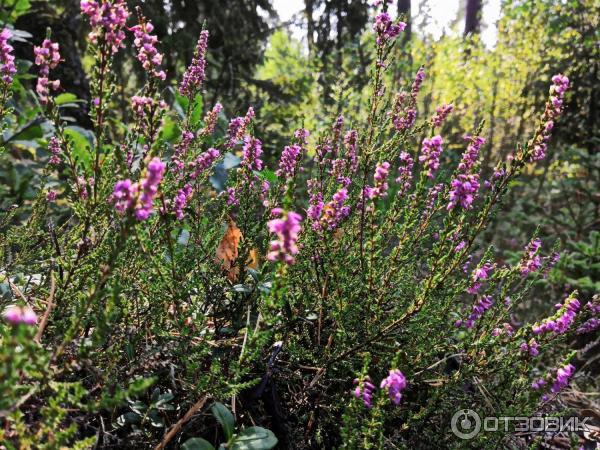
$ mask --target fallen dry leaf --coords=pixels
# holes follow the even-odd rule
[[[227,272],[227,278],[233,282],[236,278],[239,272],[238,268],[233,265],[238,256],[238,250],[239,244],[242,238],[242,233],[233,220],[234,219],[229,218],[229,223],[222,239],[216,251],[216,262],[221,264],[223,270]]]

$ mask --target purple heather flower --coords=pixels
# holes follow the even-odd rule
[[[175,168],[175,170],[181,174],[185,167],[184,159],[192,143],[195,138],[195,134],[188,130],[182,131],[181,141],[177,144],[174,147],[173,155],[171,160]]]
[[[183,188],[178,190],[177,196],[175,197],[174,206],[175,213],[178,220],[182,220],[184,218],[184,214],[183,210],[188,202],[192,195],[193,189],[190,184],[186,184]]]
[[[267,256],[268,261],[283,261],[291,266],[295,261],[294,257],[299,250],[296,244],[301,228],[300,224],[302,217],[297,213],[290,211],[286,214],[279,208],[272,209],[272,215],[281,217],[269,221],[267,224],[269,232],[277,235],[277,239],[270,242],[270,250]]]
[[[390,165],[389,162],[384,161],[384,162],[378,164],[375,169],[374,179],[375,183],[375,187],[366,186],[364,193],[364,198],[371,199],[376,199],[381,198],[387,196],[388,187],[387,178],[388,178]]]
[[[184,74],[179,90],[180,94],[192,98],[196,92],[200,89],[205,78],[205,73],[206,61],[205,57],[207,48],[209,34],[207,30],[203,30],[200,34],[197,44],[194,56],[190,65]]]
[[[320,219],[324,206],[323,197],[323,193],[319,189],[319,185],[318,181],[314,179],[307,180],[308,191],[310,196],[309,201],[309,207],[307,210],[307,216],[312,223],[312,228],[316,231],[321,229]]]
[[[394,404],[397,405],[401,402],[402,396],[401,392],[406,388],[407,384],[406,379],[402,372],[399,369],[389,370],[389,376],[383,380],[380,385],[380,389],[387,389],[389,397]]]
[[[46,195],[46,200],[49,202],[55,202],[57,197],[57,193],[55,191],[51,190],[49,190]]]
[[[15,58],[13,54],[13,47],[7,41],[12,38],[12,33],[8,28],[4,28],[0,33],[0,85],[4,85],[5,87],[11,84],[13,80],[13,76],[17,73],[15,62]]]
[[[145,70],[151,76],[164,81],[166,77],[165,71],[161,69],[163,55],[159,53],[156,47],[158,40],[157,36],[151,34],[154,29],[154,27],[150,21],[146,21],[144,17],[140,17],[140,23],[130,28],[134,35],[134,44],[138,51],[137,58]]]
[[[294,134],[295,138],[297,139],[299,143],[305,145],[307,144],[307,140],[310,135],[310,132],[306,129],[301,128],[303,129],[297,129]]]
[[[92,0],[81,0],[80,5],[82,14],[87,15],[89,19],[92,30],[88,36],[91,42],[97,43],[99,37],[103,36],[111,48],[112,53],[116,53],[123,45],[122,43],[125,38],[124,28],[126,21],[129,16],[129,12],[124,1],[118,0],[109,1],[105,0],[98,1]]]
[[[552,85],[549,94],[550,96],[541,119],[541,130],[529,144],[533,149],[530,157],[530,161],[538,161],[544,158],[547,147],[547,143],[551,137],[551,133],[554,127],[554,122],[560,115],[562,110],[564,95],[569,86],[569,79],[565,76],[561,74],[557,74],[552,77]]]
[[[34,45],[35,64],[40,67],[36,88],[41,104],[47,104],[51,89],[52,90],[57,90],[60,86],[60,80],[49,81],[49,75],[50,69],[55,69],[61,59],[59,51],[59,44],[53,42],[45,38],[40,47]]]
[[[443,141],[441,136],[437,135],[429,139],[425,138],[422,143],[421,154],[419,157],[419,161],[423,163],[424,169],[426,170],[426,174],[429,178],[433,178],[435,173],[439,167],[439,157],[443,150],[442,145]]]
[[[260,140],[253,137],[249,135],[245,135],[244,140],[242,159],[239,167],[246,169],[251,172],[257,170],[255,171],[260,171],[263,167],[263,163],[261,158],[262,152],[262,144]]]
[[[395,24],[393,23],[391,18],[387,12],[382,12],[376,16],[375,23],[373,29],[377,34],[377,45],[382,45],[386,42],[394,39],[406,28],[406,23],[400,21]]]
[[[237,117],[232,119],[229,124],[228,129],[228,140],[227,147],[232,148],[243,138],[246,133],[246,131],[252,120],[254,116],[254,109],[250,106],[248,110],[244,117]]]
[[[140,183],[140,188],[139,205],[136,206],[135,215],[138,220],[144,220],[148,219],[152,212],[154,198],[156,195],[165,170],[165,165],[159,158],[155,157],[149,162],[147,169],[146,178],[142,179]]]
[[[534,390],[538,390],[546,384],[546,381],[542,378],[539,379],[534,381],[531,386]]]
[[[353,395],[358,399],[362,399],[365,406],[370,409],[372,406],[372,398],[375,387],[371,381],[371,379],[368,375],[362,382],[357,379],[354,380],[355,388],[353,391]]]
[[[357,145],[358,147],[358,132],[353,129],[348,131],[344,137],[344,143],[346,150],[346,157],[349,163],[349,169],[351,173],[355,173],[358,168]]]
[[[600,328],[600,320],[594,317],[589,319],[585,322],[577,329],[577,333],[579,334],[583,334],[588,333],[597,329]]]
[[[519,266],[522,277],[527,277],[529,273],[538,271],[541,266],[541,259],[538,253],[542,243],[540,239],[532,239],[525,249],[525,253],[521,261]]]
[[[190,179],[195,179],[199,176],[205,171],[212,166],[215,161],[219,158],[220,154],[219,150],[213,148],[209,148],[208,150],[200,154],[195,161],[191,162],[189,166],[193,171],[190,175]]]
[[[399,157],[400,163],[398,169],[398,176],[395,182],[399,184],[399,188],[398,195],[401,196],[403,195],[410,189],[413,177],[412,172],[414,164],[413,158],[406,151],[401,152]]]
[[[285,146],[282,152],[281,157],[279,163],[279,169],[275,172],[278,177],[282,177],[288,180],[294,177],[297,169],[298,164],[302,155],[302,148],[299,144],[294,144],[290,146]]]
[[[3,313],[3,316],[6,321],[12,325],[24,324],[27,325],[35,325],[37,322],[37,316],[33,310],[28,306],[22,306],[11,305],[6,308]]]
[[[556,378],[551,388],[551,392],[555,394],[559,393],[561,390],[569,384],[570,379],[573,375],[575,371],[575,367],[571,364],[568,364],[558,369],[556,374]]]
[[[537,324],[533,325],[532,329],[533,333],[537,335],[543,333],[551,332],[556,335],[565,333],[574,321],[577,313],[580,308],[580,301],[574,297],[570,297],[565,300],[563,305],[558,305],[559,308],[557,313],[552,317],[544,319],[539,325]]]
[[[485,295],[480,298],[478,302],[474,305],[471,313],[467,319],[463,323],[466,328],[470,330],[474,326],[476,321],[482,317],[486,311],[490,309],[494,302],[493,298],[489,295]]]
[[[460,204],[463,209],[470,209],[473,201],[479,189],[479,174],[459,174],[451,183],[451,189],[449,193],[449,202],[447,206],[447,210],[452,210],[456,205]]]
[[[236,191],[234,187],[229,187],[226,192],[227,192],[227,204],[231,206],[238,205],[239,205],[239,200],[236,195]]]
[[[436,112],[434,116],[433,116],[431,120],[434,127],[440,127],[443,122],[446,118],[453,110],[453,104],[444,104],[436,108]]]
[[[463,173],[468,173],[477,164],[478,160],[479,153],[482,146],[486,142],[485,138],[478,136],[466,136],[465,139],[469,141],[467,148],[462,156],[461,162],[459,163],[458,170]]]
[[[224,107],[218,101],[214,106],[212,110],[208,112],[204,118],[204,128],[198,133],[202,136],[207,136],[212,135],[215,129],[217,122],[218,117]]]
[[[134,207],[137,198],[138,186],[128,179],[127,179],[116,182],[111,199],[115,209],[117,212],[122,214]]]
[[[61,148],[60,141],[54,136],[50,138],[48,145],[48,149],[52,155],[49,160],[49,164],[54,165],[58,165],[60,162]]]
[[[530,356],[534,357],[539,355],[539,344],[534,340],[536,339],[532,339],[528,342],[530,343],[522,342],[520,345],[520,350],[525,353],[527,353],[528,352]]]
[[[350,213],[350,207],[344,204],[348,199],[348,192],[346,188],[341,188],[332,196],[332,200],[324,207],[324,211],[322,219],[323,225],[330,231],[336,228]]]

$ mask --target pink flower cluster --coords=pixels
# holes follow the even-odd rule
[[[447,206],[447,210],[451,210],[456,206],[460,204],[463,209],[470,209],[473,201],[480,187],[478,174],[460,174],[451,181],[451,189],[449,193],[449,202]]]
[[[400,163],[398,169],[398,176],[395,181],[400,185],[398,194],[399,196],[403,195],[410,189],[413,177],[412,172],[414,164],[413,158],[406,151],[401,152],[399,157]]]
[[[193,189],[190,184],[186,184],[183,188],[178,190],[177,196],[175,197],[174,206],[175,214],[178,220],[182,220],[184,217],[183,209],[184,209],[192,195]]]
[[[371,379],[368,375],[362,382],[359,379],[355,379],[353,382],[356,386],[352,394],[358,399],[362,399],[365,407],[370,409],[372,406],[372,399],[375,388],[371,381]]]
[[[270,242],[270,250],[267,256],[268,261],[283,261],[287,264],[292,265],[295,261],[294,256],[300,251],[296,245],[301,229],[301,225],[302,217],[297,213],[290,211],[286,213],[280,208],[273,208],[272,215],[278,218],[271,220],[267,223],[269,232],[277,235],[277,239]]]
[[[19,306],[13,305],[7,307],[3,313],[3,316],[6,321],[12,325],[24,324],[27,325],[35,325],[37,322],[37,316],[33,310],[28,306]]]
[[[559,304],[555,305],[558,309],[557,315],[546,319],[539,325],[535,324],[532,328],[533,333],[537,335],[544,333],[552,332],[557,335],[560,334],[564,334],[575,320],[576,315],[580,308],[580,303],[578,299],[574,297],[568,297],[563,305]]]
[[[417,72],[411,88],[410,100],[406,108],[406,111],[403,113],[402,107],[407,96],[406,92],[397,93],[392,112],[387,113],[392,116],[392,121],[397,131],[400,131],[411,128],[415,122],[417,114],[416,104],[417,98],[425,78],[425,71],[422,66]]]
[[[384,161],[378,164],[375,169],[374,179],[375,183],[375,187],[366,186],[365,188],[364,197],[367,199],[375,199],[382,198],[387,196],[387,192],[389,187],[387,181],[389,173],[390,166],[389,162]]]
[[[298,164],[302,155],[302,148],[299,144],[294,144],[290,146],[285,146],[280,158],[278,170],[275,172],[278,177],[282,177],[288,180],[295,176]]]
[[[452,112],[453,108],[453,104],[444,104],[436,108],[436,112],[431,119],[433,127],[440,127],[448,115]]]
[[[520,262],[519,268],[522,276],[527,277],[529,273],[538,271],[541,266],[541,259],[538,253],[542,243],[540,239],[532,239],[525,249],[525,253],[523,257]]]
[[[255,113],[253,108],[249,107],[248,111],[244,117],[237,117],[232,119],[229,124],[228,129],[228,142],[226,146],[229,148],[233,148],[244,136],[248,127],[253,119]]]
[[[139,24],[129,29],[134,33],[134,44],[138,51],[137,58],[147,72],[152,76],[161,80],[166,80],[166,73],[160,67],[162,63],[163,55],[159,53],[156,47],[158,40],[157,36],[151,34],[154,29],[153,24],[142,17],[141,16]]]
[[[260,140],[253,137],[249,135],[244,136],[244,142],[242,154],[242,159],[240,164],[241,168],[246,168],[249,172],[262,170],[263,166],[263,162],[261,158],[262,152],[262,144]]]
[[[443,141],[441,136],[437,135],[429,139],[425,138],[422,143],[421,154],[419,157],[419,161],[423,164],[426,174],[429,178],[433,178],[440,165],[439,158],[443,150],[442,145]]]
[[[7,42],[12,36],[11,32],[8,28],[4,28],[0,33],[0,81],[6,86],[11,85],[13,78],[17,71],[14,60],[15,60],[13,53],[13,47]]]
[[[49,164],[53,165],[57,165],[60,163],[61,147],[60,142],[57,137],[54,136],[50,138],[48,145],[48,149],[52,155],[49,160]]]
[[[209,34],[207,30],[203,30],[200,34],[194,56],[190,65],[184,74],[179,90],[180,94],[192,98],[196,92],[200,89],[205,78],[206,54]]]
[[[80,4],[81,12],[89,17],[90,24],[92,29],[88,36],[91,42],[97,43],[99,38],[104,38],[111,48],[112,53],[118,52],[119,48],[123,47],[122,43],[125,38],[124,28],[126,21],[130,14],[124,1],[118,0],[100,0],[99,2],[94,0],[81,0]]]
[[[532,338],[528,343],[526,342],[521,343],[520,348],[521,351],[525,353],[529,353],[529,355],[534,357],[539,355],[539,344]]]
[[[41,46],[34,46],[35,64],[40,67],[36,88],[36,92],[39,94],[40,102],[43,104],[47,103],[50,94],[50,90],[57,90],[60,86],[60,80],[49,81],[49,71],[57,66],[61,59],[59,51],[59,44],[53,42],[48,39],[44,39]]]
[[[394,24],[390,16],[387,12],[382,12],[376,16],[375,23],[373,29],[377,34],[377,45],[382,45],[387,42],[394,39],[404,30],[406,26],[405,22],[398,21],[398,22]]]
[[[542,131],[536,136],[531,144],[533,148],[531,155],[531,161],[537,161],[544,158],[547,147],[547,143],[550,139],[552,130],[554,126],[554,122],[561,114],[563,106],[564,95],[569,86],[569,80],[565,75],[557,74],[552,77],[552,85],[549,92],[550,96],[541,119],[542,125]]]
[[[402,396],[401,392],[406,388],[407,384],[406,378],[402,372],[399,369],[389,370],[389,376],[383,380],[380,385],[380,389],[387,389],[389,397],[394,404],[397,405],[401,402]]]
[[[481,297],[477,303],[473,306],[473,310],[469,316],[465,321],[461,320],[457,320],[455,323],[456,328],[465,325],[465,328],[470,329],[474,327],[476,321],[482,317],[486,311],[490,309],[494,303],[493,297],[486,295]]]
[[[221,112],[223,108],[221,103],[217,102],[212,109],[212,110],[208,112],[204,118],[204,128],[200,130],[199,135],[205,137],[211,135],[214,131],[217,123],[218,117]]]
[[[220,154],[219,150],[213,148],[209,148],[208,150],[199,155],[197,159],[190,164],[190,168],[194,169],[190,176],[191,179],[196,179],[202,173],[212,166],[215,161],[219,158]]]
[[[577,333],[582,334],[590,332],[600,328],[600,321],[597,317],[592,317],[589,319],[578,328]],[[600,313],[600,305],[596,305],[591,302],[586,303],[586,308],[589,309],[592,316],[595,316]]]
[[[146,177],[138,183],[134,183],[129,179],[118,181],[115,185],[111,199],[116,211],[120,213],[125,213],[126,211],[133,210],[137,219],[141,221],[148,219],[152,212],[154,199],[158,191],[158,186],[162,179],[165,169],[165,165],[159,158],[155,157],[149,162],[146,173]]]
[[[357,154],[358,140],[358,132],[353,129],[348,131],[344,137],[344,143],[346,151],[346,157],[349,163],[349,169],[351,173],[355,173],[358,168],[358,158]]]
[[[322,219],[323,225],[330,231],[335,229],[350,213],[350,206],[345,205],[345,203],[348,199],[348,190],[344,187],[338,190],[332,197],[332,201],[328,202],[324,209],[324,213]]]

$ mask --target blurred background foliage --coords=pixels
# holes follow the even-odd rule
[[[416,70],[423,65],[428,75],[419,100],[419,116],[428,117],[443,103],[454,103],[455,110],[441,131],[447,144],[446,158],[457,158],[464,147],[461,130],[473,130],[484,120],[484,170],[488,175],[497,161],[505,158],[530,136],[544,103],[552,74],[562,71],[572,80],[564,115],[557,125],[547,159],[529,168],[528,175],[522,179],[504,208],[509,215],[491,227],[485,238],[496,246],[501,258],[514,259],[532,233],[537,232],[550,246],[556,241],[564,251],[558,269],[540,289],[540,299],[546,289],[578,289],[587,298],[600,290],[600,214],[599,96],[600,34],[598,0],[503,0],[497,25],[497,40],[493,46],[481,40],[483,0],[460,0],[457,17],[450,21],[451,31],[435,39],[428,31],[430,1],[398,0],[390,3],[391,12],[404,16],[410,25],[394,48],[400,56],[389,74],[398,90],[409,90]],[[293,130],[303,125],[310,130],[329,124],[343,108],[349,123],[366,114],[367,81],[374,53],[366,40],[374,10],[366,0],[304,0],[303,9],[288,22],[280,20],[272,0],[130,0],[131,10],[139,5],[142,13],[154,23],[165,55],[167,97],[174,101],[172,93],[192,56],[198,34],[203,27],[210,31],[208,70],[204,110],[219,101],[226,107],[220,125],[225,128],[227,118],[243,114],[250,104],[257,112],[255,131],[272,163],[289,141]],[[71,137],[84,145],[90,137],[86,106],[90,96],[87,79],[91,61],[84,48],[87,29],[79,14],[79,0],[1,0],[0,23],[15,28],[19,73],[11,106],[18,113],[2,126],[0,165],[0,208],[26,203],[34,195],[31,186],[40,183],[47,155],[46,144],[52,128],[40,118],[38,103],[31,91],[35,77],[32,65],[32,46],[41,42],[50,27],[65,60],[56,73],[62,81],[63,94],[59,98],[63,118],[68,121]],[[125,86],[115,97],[114,108],[127,118],[136,80],[143,76],[129,44],[119,55],[115,68],[117,86]],[[167,117],[164,132],[173,143],[179,136],[176,119]],[[298,28],[304,33],[299,41]]]

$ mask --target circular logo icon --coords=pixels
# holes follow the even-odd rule
[[[475,411],[468,409],[456,411],[451,420],[451,429],[454,434],[461,439],[470,439],[476,436],[481,431],[481,420],[478,414]]]

